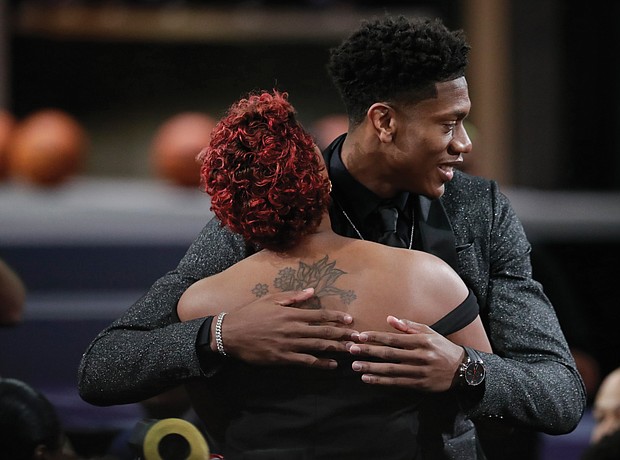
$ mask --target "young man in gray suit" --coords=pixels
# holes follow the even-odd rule
[[[308,293],[296,292],[261,298],[217,323],[210,318],[179,323],[174,310],[181,293],[196,280],[217,273],[253,252],[239,237],[221,228],[217,221],[209,222],[176,268],[156,282],[147,294],[93,341],[83,357],[79,373],[79,389],[84,400],[99,405],[132,403],[194,378],[208,378],[225,359],[239,359],[259,365],[284,364],[330,367],[335,364],[319,357],[324,349],[347,351],[359,357],[352,366],[369,385],[395,385],[429,393],[425,415],[421,420],[421,438],[428,458],[484,459],[473,422],[483,431],[489,426],[520,426],[555,434],[568,432],[577,425],[585,406],[585,391],[552,307],[531,274],[530,247],[517,216],[495,182],[466,175],[457,169],[472,147],[463,122],[471,109],[465,73],[469,48],[461,32],[449,32],[439,21],[386,18],[365,23],[331,53],[329,70],[347,108],[350,123],[349,132],[336,140],[323,152],[333,185],[331,215],[333,229],[346,236],[377,241],[387,237],[386,244],[424,250],[438,255],[453,266],[476,295],[494,354],[465,350],[437,333],[422,332],[422,326],[406,321],[394,324],[394,334],[351,330],[351,318],[344,313],[282,308],[278,302],[302,301]],[[382,215],[393,215],[392,235],[381,227]],[[375,363],[375,356],[394,363]]]

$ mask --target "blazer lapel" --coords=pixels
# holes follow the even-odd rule
[[[420,239],[419,249],[437,256],[449,264],[454,270],[458,270],[458,265],[455,244],[455,240],[453,230],[443,205],[439,199],[431,200],[422,196],[418,196],[417,223]]]

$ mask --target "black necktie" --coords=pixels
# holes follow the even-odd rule
[[[381,229],[383,233],[378,237],[378,242],[389,246],[406,248],[407,246],[403,240],[397,235],[398,210],[394,207],[379,207],[378,212],[380,217]]]

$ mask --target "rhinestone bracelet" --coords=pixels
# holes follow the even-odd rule
[[[224,348],[222,336],[222,325],[224,317],[228,313],[224,312],[218,313],[217,320],[215,330],[215,337],[217,349],[220,354],[224,356],[228,356]]]

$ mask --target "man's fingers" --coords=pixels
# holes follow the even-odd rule
[[[368,384],[387,386],[411,387],[415,386],[419,390],[425,390],[425,388],[415,379],[404,377],[388,377],[372,374],[364,374],[360,377],[362,381]]]
[[[426,346],[431,344],[433,337],[436,333],[426,325],[415,323],[414,329],[406,334],[374,331],[363,331],[353,338],[360,343],[378,343],[389,346],[399,348],[417,348]]]
[[[286,297],[279,299],[274,300],[276,303],[282,306],[292,306],[298,303],[303,302],[311,298],[314,294],[314,288],[307,288],[301,291],[292,291],[282,294]]]
[[[416,333],[423,333],[428,331],[431,329],[426,325],[421,323],[417,323],[406,319],[400,319],[390,315],[386,318],[389,325],[398,331],[411,334]]]
[[[290,320],[294,320],[315,326],[318,325],[332,323],[351,324],[353,321],[353,317],[348,313],[335,310],[319,309],[315,310],[311,309],[291,309],[286,311],[286,315]]]
[[[316,325],[311,325],[301,328],[298,337],[304,337],[325,340],[351,340],[354,335],[358,332],[348,328],[325,325],[318,324]]]
[[[282,357],[282,361],[280,363],[284,365],[289,365],[307,367],[311,367],[321,369],[334,369],[338,367],[338,364],[336,360],[327,358],[318,358],[312,355],[303,353],[293,353],[291,352]]]
[[[400,364],[392,364],[388,363],[382,364],[372,363],[361,361],[356,361],[352,363],[352,369],[361,374],[361,380],[368,384],[388,386],[394,386],[409,387],[424,391],[429,391],[433,389],[433,383],[428,370],[422,367]]]
[[[353,317],[349,314],[344,312],[333,310],[328,310],[323,309],[319,310],[313,310],[315,311],[307,310],[310,314],[314,314],[310,316],[316,316],[319,318],[311,322],[315,323],[326,323],[335,322],[345,324],[351,324],[353,321]]]
[[[346,346],[350,354],[358,356],[373,357],[392,363],[399,363],[405,361],[411,363],[419,364],[427,362],[431,357],[426,349],[409,350],[386,346],[377,346],[353,343]]]
[[[339,340],[339,338],[332,339],[334,340],[318,338],[298,338],[290,346],[292,350],[298,352],[309,351],[332,352],[340,352],[347,353],[347,347],[346,342]]]
[[[351,315],[341,311],[322,309],[305,309],[301,308],[293,310],[287,312],[289,318],[315,325],[323,323],[335,322],[345,324],[350,324],[354,321]],[[289,291],[272,296],[273,302],[278,305],[282,306],[293,307],[297,304],[301,304],[314,296],[314,288],[308,288],[301,291]]]

